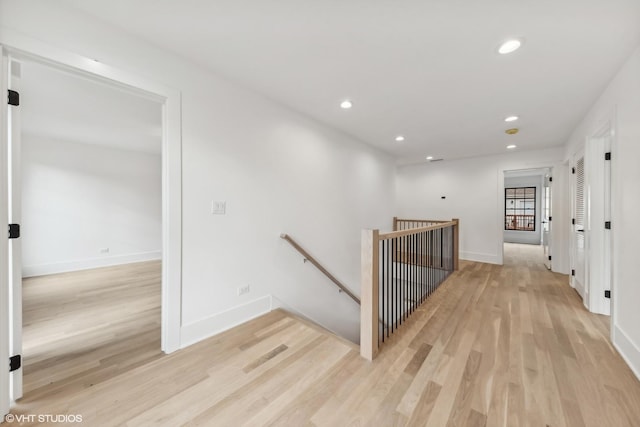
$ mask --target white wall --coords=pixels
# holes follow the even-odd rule
[[[399,167],[397,175],[396,195],[399,217],[460,218],[460,255],[462,259],[501,264],[502,260],[504,217],[504,171],[554,166],[562,159],[563,152],[561,148],[543,150],[511,153],[502,155],[410,165]]]
[[[0,42],[4,26],[59,47],[101,62],[95,66],[111,66],[146,76],[180,90],[182,94],[183,212],[182,345],[186,345],[232,326],[271,309],[272,303],[288,305],[343,335],[355,338],[359,327],[359,309],[289,247],[279,236],[282,231],[291,234],[352,290],[359,294],[360,229],[367,227],[389,228],[394,206],[394,163],[388,155],[216,76],[211,73],[86,15],[46,1],[16,2],[1,0]],[[227,201],[227,215],[210,215],[211,200]],[[237,288],[249,284],[250,293],[239,296]]]
[[[533,244],[538,246],[541,242],[541,220],[542,186],[543,177],[539,175],[534,176],[505,177],[505,187],[512,187],[516,188],[523,187],[535,187],[536,191],[535,204],[536,202],[535,211],[535,231],[526,231],[504,230],[504,241],[512,243]]]
[[[161,156],[157,155],[24,135],[22,156],[23,198],[22,242],[23,246],[23,275],[29,276],[46,274],[160,258],[161,252]],[[101,253],[107,247],[109,253]]]
[[[638,261],[638,242],[640,242],[640,230],[637,226],[637,218],[640,211],[640,200],[638,189],[640,185],[640,169],[637,162],[640,157],[640,69],[640,49],[637,49],[570,137],[566,153],[567,158],[583,146],[587,138],[593,136],[609,121],[613,121],[615,133],[612,149],[612,216],[613,250],[612,306],[612,334],[614,344],[630,365],[638,377],[640,377],[640,311],[637,306],[640,299],[640,290],[637,265]]]

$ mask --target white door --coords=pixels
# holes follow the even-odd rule
[[[552,226],[551,219],[552,219],[551,212],[551,186],[552,178],[548,175],[545,179],[545,182],[543,190],[543,204],[542,227],[542,240],[544,256],[543,261],[547,269],[551,269],[552,256],[550,250],[551,226]]]
[[[612,246],[610,225],[611,217],[611,160],[606,160],[611,156],[604,153],[610,153],[612,141],[611,129],[608,124],[605,129],[589,139],[586,146],[585,161],[587,174],[585,179],[587,215],[586,223],[588,256],[587,263],[587,272],[588,280],[586,286],[590,299],[585,303],[589,310],[595,313],[609,315],[611,311],[611,306],[607,291],[610,291],[612,259]]]
[[[585,164],[584,155],[584,151],[575,156],[574,166],[572,171],[574,180],[573,187],[573,204],[572,235],[573,262],[572,273],[572,284],[584,301],[588,301],[588,291],[586,287],[586,270],[585,265],[586,245],[585,232],[586,214],[585,181],[585,172],[584,168]]]
[[[8,59],[4,50],[0,45],[0,57],[1,61],[0,72],[0,88],[2,101],[0,105],[0,205],[0,227],[2,231],[0,235],[0,361],[4,362],[0,367],[0,416],[4,417],[9,412],[11,399],[10,392],[10,378],[9,371],[4,363],[10,358],[9,347],[10,328],[9,315],[9,275],[8,236],[7,232],[8,216],[8,193],[8,113],[9,106],[7,102],[8,80]]]
[[[21,241],[19,237],[21,220],[21,140],[20,105],[10,105],[8,109],[8,157],[9,161],[8,180],[8,214],[9,224],[12,224],[14,237],[9,239],[9,278],[10,330],[9,351],[13,357],[14,369],[10,375],[11,389],[11,400],[14,401],[22,397],[22,377],[23,371],[21,367],[22,361],[22,252]],[[14,93],[14,103],[19,103],[21,64],[9,56],[8,60],[9,74],[8,88]]]

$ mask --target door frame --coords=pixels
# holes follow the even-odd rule
[[[8,219],[11,224],[22,224],[21,207],[22,202],[21,191],[22,174],[21,161],[21,133],[13,130],[21,130],[21,110],[20,105],[9,107],[7,121],[9,127],[7,135],[8,161],[8,212]],[[9,348],[10,356],[17,355],[22,355],[22,332],[23,327],[22,318],[22,304],[23,300],[22,289],[22,239],[9,239],[9,250],[8,254],[9,266],[8,272],[9,276],[8,284],[9,294]],[[21,63],[13,60],[11,56],[7,54],[8,66],[6,70],[8,78],[8,88],[20,93]],[[10,391],[11,401],[21,398],[23,394],[23,370],[19,368],[10,373]]]
[[[8,246],[9,242],[7,231],[4,227],[8,222],[8,209],[4,208],[0,210],[0,226],[2,230],[0,234],[0,278],[0,360],[9,361],[9,342],[10,338],[9,329],[9,277],[8,273],[9,265]],[[3,206],[7,205],[3,202],[8,201],[8,153],[7,146],[8,124],[8,105],[5,98],[8,88],[8,60],[6,56],[4,47],[0,44],[0,92],[3,100],[0,104],[0,200]],[[9,369],[0,369],[0,416],[4,422],[4,415],[8,413],[10,408],[10,380]]]
[[[548,169],[550,176],[553,176],[557,164],[550,162],[541,162],[519,167],[503,167],[498,169],[497,180],[497,192],[498,213],[497,217],[498,223],[498,231],[499,235],[497,251],[497,262],[500,266],[504,264],[504,227],[505,205],[505,172],[531,170]],[[550,250],[553,251],[553,246]]]
[[[161,346],[163,353],[170,353],[181,348],[181,304],[182,282],[182,199],[181,120],[181,95],[180,91],[150,79],[101,63],[96,60],[57,48],[9,29],[1,29],[0,36],[4,52],[14,58],[38,62],[70,73],[114,86],[156,100],[162,104],[162,261]],[[0,246],[0,266],[4,272],[8,260],[7,247],[7,236],[1,233]],[[4,351],[4,346],[9,342],[5,333],[8,329],[3,317],[0,324],[0,352]],[[0,309],[6,304],[4,300],[8,284],[4,273],[0,279]],[[7,177],[4,169],[0,177],[0,198],[7,200]],[[1,121],[6,124],[8,109],[3,102]],[[3,170],[7,164],[6,149],[0,155]],[[7,224],[6,213],[2,212],[0,216],[0,224]],[[6,147],[6,135],[3,131],[2,147]],[[3,70],[2,86],[6,85],[6,77]],[[5,390],[4,375],[0,387]]]
[[[604,122],[592,135],[588,137],[585,146],[585,185],[588,217],[585,224],[587,245],[589,249],[586,269],[589,271],[587,287],[589,287],[589,299],[587,307],[590,311],[599,314],[610,315],[613,301],[604,297],[604,290],[611,290],[614,258],[613,257],[613,241],[612,230],[605,230],[604,221],[612,221],[611,201],[612,181],[612,175],[614,156],[608,161],[604,159],[605,153],[613,150],[615,134],[613,118]],[[608,194],[609,202],[605,201]]]
[[[543,178],[541,201],[541,243],[543,247],[543,261],[546,267],[550,270],[552,270],[552,253],[551,249],[552,221],[548,220],[552,217],[552,200],[553,190],[552,188],[553,178],[551,174],[552,170],[550,170]],[[544,226],[542,226],[542,220],[544,219],[548,231],[546,231],[547,237],[545,243],[545,235]],[[545,215],[546,211],[550,212],[548,216]],[[547,195],[549,196],[547,201]]]

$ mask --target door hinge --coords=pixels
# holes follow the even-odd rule
[[[575,218],[572,218],[572,222],[571,220],[572,225],[575,225],[576,221],[575,222]]]
[[[549,177],[549,182],[552,182],[553,181],[552,177]]]
[[[19,93],[15,91],[9,89],[8,92],[8,104],[14,106],[18,106],[19,104]]]
[[[549,262],[550,261],[552,260],[552,256],[550,254],[548,257]]]
[[[20,224],[9,224],[8,229],[8,238],[11,239],[15,239],[20,237]]]
[[[572,269],[571,272],[571,276],[575,276],[575,269]]]
[[[611,152],[607,152],[606,154],[605,152],[605,160],[611,160]]]
[[[548,216],[550,217],[548,219],[550,223],[552,220],[552,216]]]
[[[12,372],[17,370],[21,368],[21,355],[16,355],[9,358],[9,372]]]
[[[576,171],[575,167],[572,167],[571,173],[574,174],[576,173]]]
[[[611,291],[609,290],[605,290],[604,292],[605,298],[611,298]]]
[[[605,229],[611,229],[611,221],[606,221],[605,224]]]

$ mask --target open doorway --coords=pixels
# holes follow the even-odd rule
[[[23,330],[22,283],[23,266],[21,245],[24,233],[24,226],[21,234],[22,180],[21,160],[22,110],[29,99],[21,91],[23,63],[32,62],[49,67],[57,71],[150,100],[161,107],[161,247],[162,259],[160,276],[161,288],[161,319],[154,322],[161,324],[161,349],[165,354],[180,349],[181,239],[181,195],[180,92],[146,78],[112,67],[103,65],[97,61],[58,50],[17,34],[12,37],[11,46],[1,45],[2,67],[0,71],[0,86],[9,93],[9,102],[1,107],[0,134],[0,194],[4,208],[0,213],[0,220],[10,224],[10,234],[0,237],[0,311],[10,315],[0,317],[0,356],[11,361],[11,371],[0,374],[0,413],[7,414],[11,402],[23,396],[22,335]],[[54,226],[70,233],[78,232],[70,220]],[[100,259],[111,253],[111,247],[102,246]],[[102,380],[110,378],[112,374],[105,370]],[[110,361],[115,363],[120,359],[111,357]],[[84,104],[85,109],[90,109],[92,105]],[[74,100],[65,94],[62,98]],[[126,303],[119,307],[127,310]],[[60,101],[58,109],[65,104]],[[82,383],[85,387],[93,384]],[[60,155],[60,150],[53,154]]]
[[[12,200],[21,199],[22,295],[23,328],[22,333],[23,391],[26,401],[72,385],[97,383],[106,371],[113,375],[129,368],[131,361],[136,363],[160,356],[162,220],[162,104],[118,87],[82,77],[39,63],[27,60],[20,63],[21,126],[20,191]]]
[[[521,254],[526,254],[527,259],[544,265],[547,269],[551,269],[552,256],[551,252],[550,231],[552,215],[551,210],[551,185],[552,181],[551,168],[542,168],[504,171],[504,195],[503,228],[504,258],[513,261],[519,259]]]

